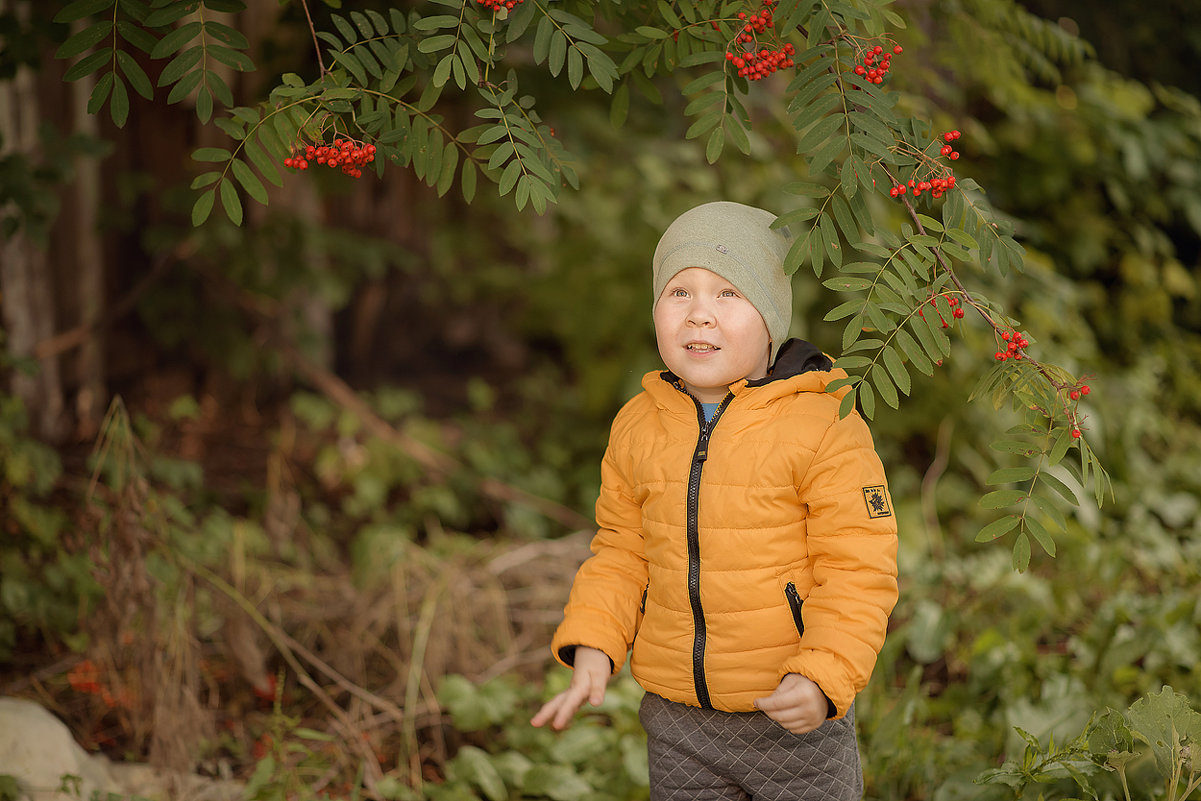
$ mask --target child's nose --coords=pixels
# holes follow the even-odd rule
[[[691,324],[700,326],[711,325],[715,320],[712,310],[707,303],[697,301],[691,304],[688,311],[687,320]]]

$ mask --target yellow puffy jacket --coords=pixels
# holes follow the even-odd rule
[[[787,673],[799,673],[816,682],[830,701],[833,717],[841,717],[868,681],[885,636],[887,619],[897,599],[896,524],[885,476],[866,425],[856,412],[839,419],[839,399],[847,390],[825,391],[827,384],[844,375],[815,346],[795,339],[785,344],[769,378],[735,384],[708,425],[699,406],[669,372],[651,372],[642,379],[644,391],[627,403],[615,418],[603,463],[591,557],[581,565],[551,647],[556,659],[569,666],[578,645],[605,651],[617,672],[632,648],[631,673],[645,689],[679,703],[736,712],[754,710],[753,700],[769,695]]]

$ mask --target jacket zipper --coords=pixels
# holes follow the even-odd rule
[[[700,595],[701,556],[699,542],[699,493],[702,469],[707,458],[708,445],[713,429],[732,398],[733,394],[727,394],[714,413],[712,420],[705,421],[703,406],[695,398],[699,427],[699,436],[692,460],[687,493],[686,522],[688,562],[688,589],[694,627],[693,668],[695,688],[699,705],[705,709],[712,709],[705,673],[705,654],[707,631]]]
[[[803,606],[803,599],[801,598],[794,582],[789,581],[785,588],[785,593],[799,635],[803,637],[804,631],[804,625],[802,612]]]

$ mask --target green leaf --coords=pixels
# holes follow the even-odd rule
[[[232,106],[234,102],[232,92],[224,79],[219,73],[214,70],[204,70],[205,81],[206,83],[205,88],[209,92],[225,106]],[[208,114],[202,120],[207,122]],[[200,106],[200,100],[198,96],[198,110]],[[211,103],[210,105],[210,115],[211,113]]]
[[[858,385],[859,395],[859,402],[864,415],[869,419],[874,419],[875,409],[875,394],[870,383],[863,381]]]
[[[561,71],[565,61],[568,44],[567,36],[561,31],[556,29],[551,36],[550,45],[548,55],[547,66],[552,76],[558,76]]]
[[[361,63],[355,55],[348,51],[336,51],[332,54],[335,62],[342,65],[346,70],[352,74],[359,85],[366,85],[368,80],[366,73]],[[423,40],[423,45],[430,40]]]
[[[824,214],[819,217],[818,225],[824,246],[832,264],[836,268],[841,266],[842,260],[842,254],[841,243],[832,218],[830,214]]]
[[[251,46],[246,36],[236,29],[210,19],[203,22],[203,29],[207,35],[232,48],[239,50],[246,50]]]
[[[203,147],[195,150],[192,154],[192,160],[200,162],[225,162],[230,160],[231,156],[230,152],[224,148],[210,147]]]
[[[1043,471],[1040,475],[1040,481],[1053,490],[1061,497],[1070,504],[1074,506],[1078,505],[1079,501],[1075,493],[1062,481],[1051,473]]]
[[[137,92],[146,99],[153,99],[153,88],[145,72],[127,52],[120,50],[116,54],[116,59],[126,77]]]
[[[1071,426],[1065,426],[1059,429],[1059,433],[1048,458],[1050,465],[1058,464],[1063,458],[1074,439],[1071,435]]]
[[[700,117],[693,122],[687,130],[685,134],[685,139],[690,139],[698,137],[708,132],[715,127],[719,125],[722,117],[722,111],[712,111]]]
[[[215,190],[211,190],[205,192],[198,196],[193,206],[191,213],[192,226],[197,227],[206,221],[214,204]]]
[[[539,24],[536,30],[532,53],[536,64],[541,64],[546,60],[549,50],[551,37],[555,30],[552,20],[545,16],[540,19]]]
[[[1036,469],[1032,466],[1021,466],[1017,467],[1003,468],[993,471],[985,482],[990,485],[1004,484],[1027,481],[1033,478],[1036,474]]]
[[[195,46],[182,51],[169,62],[159,75],[158,86],[164,86],[178,81],[182,76],[199,63],[205,49],[200,46]]]
[[[431,79],[434,84],[440,86],[445,84],[449,79],[453,62],[458,58],[457,54],[451,52],[442,57],[434,71]]]
[[[88,114],[96,114],[103,105],[111,90],[116,77],[113,72],[106,72],[96,83],[89,98],[87,108]]]
[[[125,83],[119,78],[115,78],[113,84],[109,103],[110,113],[113,122],[118,128],[122,128],[127,121],[130,109],[129,95]]]
[[[255,200],[261,204],[267,205],[268,201],[267,191],[259,179],[244,162],[238,159],[233,159],[230,164],[234,176],[245,191]]]
[[[453,35],[446,34],[424,38],[418,43],[418,51],[427,54],[434,53],[453,46],[457,38]]]
[[[459,24],[459,17],[452,15],[434,15],[436,16],[424,17],[416,21],[412,27],[416,30],[426,32],[442,29],[451,28],[457,28]]]
[[[852,412],[855,407],[858,394],[858,389],[852,389],[841,399],[839,410],[839,415],[840,419],[845,418]]]
[[[177,103],[183,99],[198,86],[203,78],[203,71],[198,69],[191,72],[186,73],[180,80],[176,82],[169,94],[167,100],[169,104]]]
[[[577,48],[573,47],[567,51],[567,60],[569,83],[573,89],[578,89],[583,79],[584,69],[583,57]]]
[[[92,73],[108,63],[113,54],[113,48],[104,47],[77,61],[62,75],[62,79],[69,83]]]
[[[872,288],[874,282],[869,279],[857,276],[847,275],[841,274],[822,282],[825,287],[832,290],[843,292],[860,291]]]
[[[809,161],[809,168],[812,173],[820,173],[844,151],[846,146],[846,140],[842,137],[833,137],[812,156]]]
[[[911,391],[911,379],[897,351],[892,346],[884,346],[881,351],[883,362],[890,376],[900,392],[908,396]]]
[[[894,409],[899,409],[899,399],[897,391],[884,367],[878,363],[871,368],[871,374],[872,380],[877,391],[885,402]]]
[[[195,12],[197,7],[196,3],[184,2],[174,2],[157,9],[146,17],[143,24],[151,28],[163,28]],[[155,5],[164,6],[163,2],[156,2]]]
[[[243,217],[243,210],[241,200],[233,183],[227,180],[220,184],[219,189],[223,208],[231,222],[238,226],[242,225]]]
[[[843,115],[831,115],[820,120],[810,127],[797,144],[797,153],[803,153],[811,151],[831,136],[843,123]]]
[[[715,164],[719,158],[723,148],[724,142],[724,131],[721,126],[717,126],[711,133],[707,142],[706,149],[706,157],[708,164]]]
[[[979,503],[983,508],[990,509],[998,509],[1013,505],[1026,499],[1028,494],[1023,490],[997,490],[986,493],[981,499]]]
[[[184,24],[158,41],[151,53],[151,57],[155,59],[164,58],[177,52],[187,43],[200,34],[202,30],[202,23],[195,21]]]
[[[1029,539],[1024,532],[1017,537],[1014,545],[1012,563],[1013,569],[1020,573],[1028,570],[1031,553]]]
[[[209,55],[219,62],[233,69],[243,72],[252,72],[255,68],[252,60],[243,52],[220,45],[211,44],[206,48]]]
[[[933,363],[910,333],[902,328],[897,330],[896,339],[901,349],[913,365],[925,375],[932,376],[934,367]]]
[[[1020,518],[1015,515],[1008,515],[994,521],[983,528],[975,537],[975,542],[988,542],[999,538],[1013,529],[1018,525]]]
[[[194,190],[201,189],[214,183],[221,178],[221,171],[209,171],[196,176],[190,184],[190,188]]]
[[[453,184],[459,157],[458,145],[452,140],[446,144],[442,155],[440,167],[440,174],[435,186],[439,198],[445,195]]]
[[[337,15],[331,15],[331,19],[340,34],[347,45],[353,44],[358,40],[358,36],[355,30],[344,17]]]
[[[113,22],[110,18],[93,24],[72,36],[63,43],[55,53],[55,57],[59,59],[68,59],[81,54],[95,46],[107,37],[113,30]]]
[[[116,0],[75,0],[62,9],[54,16],[53,21],[57,23],[72,22],[97,13],[113,6]]]
[[[461,173],[461,188],[465,202],[469,204],[472,202],[476,190],[478,174],[474,162],[470,161],[465,161]]]
[[[1030,533],[1047,554],[1052,557],[1056,557],[1056,548],[1055,541],[1040,520],[1031,515],[1027,515],[1024,519],[1026,531]]]
[[[521,164],[519,160],[513,159],[506,167],[498,183],[498,193],[502,197],[512,190],[521,174]]]
[[[466,781],[480,789],[489,801],[506,801],[510,796],[503,779],[485,751],[474,746],[467,745],[460,748],[453,760],[453,770],[455,777]]]

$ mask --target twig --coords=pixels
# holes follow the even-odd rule
[[[323,59],[315,28],[308,5],[307,0],[299,0],[305,14],[313,40],[321,75],[323,78],[327,71],[323,62]]]

